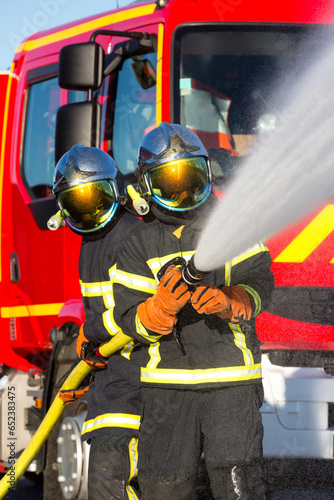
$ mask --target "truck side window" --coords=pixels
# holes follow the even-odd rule
[[[32,84],[28,88],[28,100],[25,129],[23,157],[23,173],[26,184],[34,199],[39,198],[47,197],[51,195],[51,191],[55,164],[54,145],[56,112],[60,104],[60,90],[57,77],[47,80]]]
[[[122,68],[118,74],[115,108],[114,112],[113,135],[113,154],[119,168],[124,175],[128,175],[133,173],[136,167],[136,158],[139,145],[144,135],[155,126],[156,120],[156,87],[154,78],[149,83],[143,82],[142,78],[138,77],[138,65],[145,62],[145,60],[149,60],[155,72],[157,57],[156,53],[153,53],[144,55],[143,60],[138,61],[138,57],[130,58],[124,61]]]

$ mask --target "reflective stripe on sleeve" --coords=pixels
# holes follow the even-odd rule
[[[154,336],[149,334],[144,326],[140,321],[137,314],[136,315],[135,321],[136,325],[136,333],[142,337],[150,342],[154,343],[161,338],[161,335],[158,335]]]
[[[252,288],[247,285],[241,284],[237,286],[242,286],[252,297],[254,301],[255,305],[255,309],[252,315],[254,317],[256,317],[261,311],[261,299],[258,293]]]
[[[129,360],[132,352],[134,348],[134,343],[135,342],[131,341],[122,348],[121,351],[120,350],[122,356]]]
[[[232,259],[231,264],[233,266],[257,254],[263,252],[267,252],[269,251],[265,244],[262,242],[260,242],[250,248],[246,251],[238,256],[236,258]]]
[[[231,280],[231,262],[227,262],[225,265],[225,286],[230,286]]]
[[[124,286],[130,289],[141,291],[147,293],[152,294],[156,293],[157,284],[154,279],[129,273],[123,271],[117,270],[115,277],[114,282]]]
[[[194,251],[188,251],[184,252],[179,252],[171,254],[161,257],[157,258],[153,258],[149,260],[146,262],[152,273],[155,277],[157,280],[157,274],[162,267],[174,258],[182,256],[186,261],[190,260],[191,256],[196,252]]]
[[[80,285],[82,296],[91,297],[98,296],[102,296],[106,293],[108,293],[112,290],[112,286],[109,281],[102,282],[88,283],[84,283],[80,280]]]
[[[228,323],[230,328],[232,331],[234,336],[234,340],[235,344],[242,352],[244,360],[246,366],[254,366],[254,361],[253,356],[251,352],[248,348],[246,344],[246,338],[244,333],[243,333],[239,324]]]
[[[112,296],[112,300],[113,304],[110,304],[110,307],[103,314],[103,322],[104,326],[110,335],[113,336],[119,332],[121,330],[114,320],[113,312],[115,306],[114,301]]]
[[[140,425],[140,415],[117,413],[107,413],[85,422],[82,429],[82,434],[84,434],[105,427],[115,427],[130,428],[138,430]]]

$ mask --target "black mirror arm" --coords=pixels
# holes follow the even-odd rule
[[[117,54],[113,54],[114,56],[113,58],[104,69],[103,74],[104,77],[108,76],[110,74],[117,69],[117,67],[121,64],[124,59],[124,55]]]
[[[103,77],[107,76],[117,69],[124,59],[129,55],[137,55],[151,50],[156,52],[156,42],[155,37],[150,36],[147,32],[125,32],[109,30],[96,30],[91,36],[90,41],[95,42],[96,37],[100,35],[113,36],[123,36],[131,39],[129,41],[116,46],[114,50],[109,56],[110,59],[103,72]]]
[[[139,40],[148,37],[148,34],[145,32],[126,32],[111,30],[97,30],[91,34],[90,41],[95,41],[95,40],[98,35],[117,36],[122,36],[130,38]]]

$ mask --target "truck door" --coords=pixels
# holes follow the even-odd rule
[[[39,353],[49,342],[48,336],[50,329],[56,322],[56,317],[65,299],[65,287],[64,278],[66,274],[64,252],[67,237],[71,237],[68,231],[51,232],[47,229],[46,222],[58,209],[51,191],[55,163],[54,152],[54,136],[56,111],[64,99],[64,92],[58,87],[57,64],[51,64],[46,66],[28,70],[25,76],[24,89],[21,85],[21,92],[24,97],[21,110],[22,122],[21,130],[17,129],[19,149],[15,168],[13,169],[11,182],[12,196],[13,226],[13,249],[12,253],[15,257],[15,305],[9,313],[15,320],[15,328],[12,328],[12,347],[22,355],[26,352],[32,363],[40,366]],[[77,264],[72,271],[71,281],[78,287]],[[77,261],[79,241],[72,246],[73,261]],[[72,261],[70,255],[67,261]]]

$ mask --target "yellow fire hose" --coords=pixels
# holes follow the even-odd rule
[[[7,492],[15,485],[18,480],[24,473],[32,461],[38,454],[65,409],[65,402],[59,399],[59,391],[28,446],[22,453],[15,463],[7,472],[0,481],[0,499],[4,498]],[[93,370],[83,359],[75,367],[66,379],[59,390],[73,390],[77,389],[86,376]],[[111,355],[120,349],[133,339],[120,332],[108,342],[99,347],[101,354],[107,357]]]

